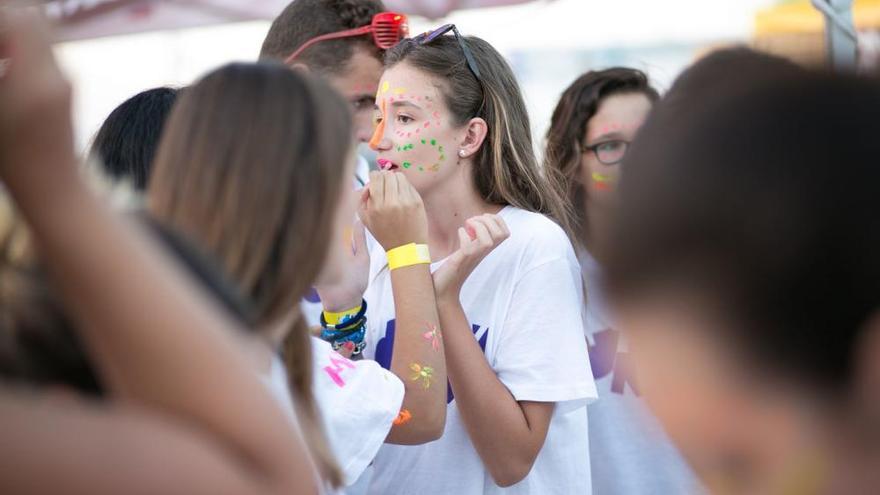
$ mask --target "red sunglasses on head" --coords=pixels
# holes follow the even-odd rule
[[[382,12],[373,16],[371,24],[357,28],[320,35],[309,40],[302,45],[285,60],[285,64],[290,64],[306,49],[316,43],[327,40],[358,36],[371,33],[375,44],[379,48],[384,50],[390,48],[408,36],[408,25],[406,15],[392,12]]]

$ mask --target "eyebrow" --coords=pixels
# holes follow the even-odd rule
[[[599,136],[592,140],[592,144],[587,145],[592,146],[596,144],[596,143],[600,143],[607,140],[622,140],[626,137],[618,131],[614,131],[612,132],[603,134]]]

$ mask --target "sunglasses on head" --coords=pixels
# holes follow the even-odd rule
[[[385,50],[390,48],[409,35],[408,24],[406,15],[392,12],[384,12],[374,15],[371,24],[357,28],[320,35],[308,40],[289,56],[285,59],[285,64],[290,64],[307,48],[321,41],[372,34],[373,41],[378,48]]]
[[[452,31],[456,40],[460,47],[464,55],[468,67],[478,81],[481,81],[480,73],[475,60],[471,51],[467,45],[454,24],[446,24],[434,30],[418,35],[409,41],[418,45],[425,45],[435,40],[450,31]]]

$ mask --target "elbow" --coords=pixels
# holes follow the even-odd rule
[[[429,443],[438,440],[443,436],[445,429],[445,406],[441,413],[433,415],[429,418],[427,418],[420,424],[417,432],[414,437],[414,441],[419,444]]]
[[[492,477],[495,484],[502,488],[506,488],[514,485],[525,479],[531,470],[535,460],[536,456],[511,456],[507,459],[501,459],[492,466],[487,465],[487,469]]]
[[[438,420],[432,421],[424,433],[424,443],[435,441],[439,439],[443,436],[445,429],[445,413],[442,420]]]

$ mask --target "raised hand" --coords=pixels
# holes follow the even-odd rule
[[[442,302],[448,299],[457,301],[461,287],[466,279],[476,267],[489,253],[510,236],[510,232],[503,220],[498,215],[487,214],[473,217],[465,221],[465,226],[458,229],[460,246],[433,275],[434,285],[438,301]]]

